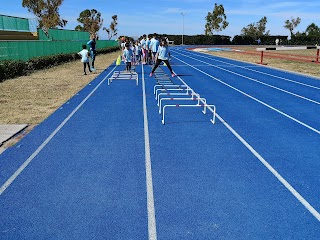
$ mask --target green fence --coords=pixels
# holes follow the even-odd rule
[[[65,40],[70,41],[83,40],[89,39],[90,35],[89,32],[77,31],[73,30],[57,29],[48,29],[48,36],[46,35],[42,29],[38,29],[38,34],[39,40],[55,40],[53,41],[60,40]]]
[[[29,32],[29,20],[25,18],[11,17],[13,16],[0,15],[0,30],[21,31]]]
[[[63,53],[79,53],[82,49],[82,45],[87,43],[88,40],[84,41],[0,41],[0,60],[20,60],[27,61],[32,58],[36,57],[53,55]],[[97,49],[105,48],[107,47],[118,46],[118,42],[111,40],[97,40]]]

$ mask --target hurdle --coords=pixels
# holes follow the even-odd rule
[[[263,62],[264,55],[264,51],[271,50],[281,51],[288,50],[298,50],[313,49],[317,49],[316,58],[316,60],[311,62],[319,63],[319,54],[320,46],[301,46],[287,47],[281,46],[283,47],[270,47],[260,48],[256,48],[257,51],[261,51],[260,60],[261,61],[256,63],[265,65],[267,64]]]
[[[138,85],[138,74],[135,72],[119,71],[114,71],[112,76],[109,78],[108,79],[108,85],[109,85],[115,80],[134,80],[136,81],[136,85]]]
[[[161,105],[160,104],[160,99],[161,101],[162,97],[175,98],[181,97],[183,98],[185,97],[186,99],[186,96],[190,96],[189,99],[192,99],[199,94],[196,93],[194,92],[189,93],[187,92],[184,93],[160,93],[158,96],[157,102],[157,106]]]
[[[185,89],[181,88],[167,88],[165,89],[157,89],[155,95],[155,99],[158,100],[159,96],[161,93],[165,93],[166,95],[166,93],[170,94],[170,93],[174,94],[174,92],[180,92],[180,93],[184,91],[186,92],[184,93],[190,94],[192,93],[192,89],[186,88]]]
[[[206,100],[205,98],[201,98],[199,94],[197,97],[189,98],[162,98],[160,99],[159,108],[159,114],[161,114],[162,106],[162,102],[165,101],[197,101],[197,104],[194,105],[200,105],[200,102],[204,102],[206,105]]]
[[[212,113],[213,114],[212,119],[209,120],[213,123],[211,124],[215,124],[216,113],[216,109],[215,105],[202,104],[198,105],[184,105],[176,104],[174,105],[166,105],[163,107],[162,114],[162,124],[165,125],[165,109],[169,107],[175,108],[186,107],[204,107],[203,113],[206,114],[206,109],[208,108]]]
[[[158,88],[166,89],[171,88],[176,88],[180,89],[187,88],[187,86],[183,85],[178,85],[172,84],[168,85],[164,84],[159,84],[161,85],[155,85],[154,88],[154,94],[156,94],[157,87]]]
[[[154,86],[153,92],[157,101],[157,105],[159,108],[159,114],[163,113],[162,114],[162,124],[165,125],[165,117],[166,109],[171,108],[188,108],[188,107],[192,108],[199,107],[203,108],[202,113],[206,114],[208,110],[212,112],[212,117],[210,120],[212,124],[215,124],[216,114],[216,109],[215,105],[207,104],[207,100],[199,96],[201,95],[197,93],[179,77],[176,78],[182,82],[179,84],[175,84],[171,80],[172,84],[168,84],[164,83],[164,84],[159,83]],[[161,80],[167,82],[168,76],[165,74],[159,73],[157,80]],[[184,101],[197,101],[197,104],[180,104]],[[172,101],[179,102],[179,104],[164,104],[165,101],[168,101],[172,103]]]

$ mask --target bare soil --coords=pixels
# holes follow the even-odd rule
[[[48,69],[37,71],[27,76],[23,76],[8,80],[0,83],[0,124],[27,124],[30,126],[19,135],[5,143],[2,147],[3,148],[13,145],[35,126],[41,122],[51,114],[64,103],[100,74],[104,69],[114,62],[121,53],[119,51],[97,56],[95,64],[96,72],[87,75],[83,75],[83,64],[79,61],[75,61],[67,63]]]

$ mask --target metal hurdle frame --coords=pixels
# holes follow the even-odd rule
[[[135,72],[118,71],[115,71],[111,77],[109,78],[108,79],[108,85],[110,85],[111,84],[113,80],[134,80],[136,81],[136,85],[138,85],[138,74]]]
[[[162,96],[168,96],[168,98],[174,98],[180,96],[184,97],[186,96],[190,96],[189,99],[193,99],[194,97],[200,95],[194,92],[190,92],[192,93],[185,92],[187,93],[160,93],[158,96],[157,102],[157,106],[161,105],[160,104],[160,100],[162,99]]]
[[[159,104],[159,114],[161,114],[162,110],[162,101],[198,101],[196,105],[198,106],[201,105],[200,102],[204,102],[204,104],[206,104],[206,100],[205,98],[201,98],[200,95],[197,94],[197,96],[192,98],[161,98]]]
[[[162,124],[165,125],[165,109],[169,107],[204,107],[203,113],[206,114],[206,109],[208,108],[213,113],[213,117],[209,120],[214,124],[215,124],[216,113],[216,109],[215,105],[202,104],[200,105],[184,105],[177,104],[173,105],[166,105],[163,107],[162,114]]]
[[[156,91],[158,87],[162,89],[167,89],[171,87],[173,87],[179,89],[187,88],[187,86],[183,85],[178,85],[172,84],[168,85],[164,85],[160,84],[162,85],[155,85],[154,88],[154,94],[156,94]]]
[[[177,78],[184,84],[175,85],[177,84],[167,85],[162,84],[158,85],[155,85],[154,88],[155,99],[157,100],[157,104],[159,107],[159,115],[162,111],[162,124],[165,125],[165,113],[166,108],[177,107],[203,107],[202,112],[206,115],[207,109],[213,113],[211,121],[214,125],[216,120],[216,109],[215,105],[207,104],[206,98],[201,98],[199,94],[198,94],[190,87],[179,77]],[[197,104],[188,105],[184,104],[173,104],[175,105],[169,104],[162,106],[162,101],[166,100],[173,101],[193,101],[198,100]],[[177,97],[180,96],[185,96],[190,94],[191,98]],[[172,91],[187,91],[184,93],[175,93]],[[171,96],[166,98],[161,96]]]

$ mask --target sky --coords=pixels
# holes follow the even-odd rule
[[[59,9],[60,16],[69,21],[64,29],[69,29],[73,30],[78,24],[77,19],[82,11],[86,9],[95,9],[100,12],[104,21],[103,27],[109,28],[113,15],[118,15],[118,36],[125,35],[127,36],[138,37],[144,34],[154,33],[178,35],[191,35],[204,34],[207,13],[213,11],[215,3],[223,5],[229,26],[224,30],[217,33],[218,34],[230,36],[240,35],[242,28],[247,26],[252,23],[256,23],[266,15],[267,19],[266,30],[270,30],[270,35],[290,35],[290,31],[283,27],[285,20],[300,17],[302,22],[294,31],[304,32],[309,24],[314,23],[320,27],[320,18],[319,14],[320,4],[320,0],[295,0],[291,1],[273,0],[217,0],[213,1],[207,0],[151,0],[141,1],[109,0],[64,0]],[[22,0],[0,0],[0,14],[28,18],[35,18],[35,16],[26,9],[22,7]],[[107,39],[107,35],[105,31],[99,31],[100,39]]]

